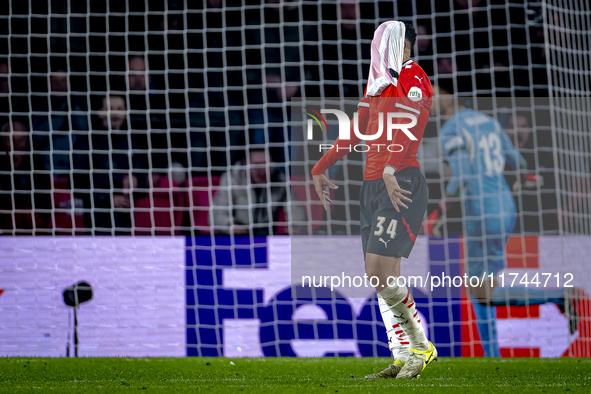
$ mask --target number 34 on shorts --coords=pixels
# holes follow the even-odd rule
[[[394,239],[396,235],[396,230],[398,223],[398,221],[394,219],[389,219],[383,216],[377,216],[376,230],[374,232],[375,236],[381,237],[385,230],[386,234],[389,235],[390,239]]]

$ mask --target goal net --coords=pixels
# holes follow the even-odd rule
[[[365,158],[362,153],[352,153],[325,173],[338,187],[326,212],[318,200],[309,171],[321,156],[304,137],[309,123],[321,141],[330,145],[339,134],[335,115],[315,116],[323,109],[341,110],[351,118],[367,82],[371,41],[377,25],[390,19],[412,23],[418,34],[411,58],[425,70],[438,94],[417,156],[429,187],[428,215],[442,202],[449,203],[440,237],[430,236],[423,225],[410,259],[403,259],[402,275],[421,277],[423,282],[410,286],[429,337],[443,357],[485,355],[483,329],[504,356],[590,355],[587,256],[591,232],[589,102],[590,77],[589,44],[590,13],[586,0],[504,1],[457,0],[441,1],[247,1],[85,2],[52,0],[48,2],[7,2],[0,6],[0,127],[0,311],[13,317],[9,324],[0,319],[0,345],[14,342],[8,331],[41,338],[25,351],[12,347],[1,355],[51,355],[65,337],[43,329],[49,324],[41,319],[18,320],[19,287],[35,290],[43,284],[29,281],[42,264],[53,288],[42,293],[51,307],[67,315],[68,307],[58,300],[64,288],[80,281],[107,283],[112,267],[123,265],[115,288],[134,302],[117,304],[117,297],[101,298],[99,290],[87,306],[106,304],[123,317],[130,308],[164,310],[152,323],[164,327],[149,345],[162,351],[129,354],[179,355],[165,334],[186,325],[186,354],[190,356],[388,356],[390,352],[375,293],[331,289],[331,284],[305,289],[300,276],[332,275],[331,267],[351,276],[364,275],[358,204]],[[585,298],[578,306],[579,324],[571,330],[562,304],[534,302],[535,294],[481,313],[463,286],[432,286],[432,276],[461,277],[469,263],[467,213],[460,197],[448,198],[445,193],[452,176],[440,133],[449,120],[440,99],[450,96],[456,110],[465,105],[496,119],[528,167],[501,171],[515,205],[516,223],[506,245],[505,281],[549,274],[555,289],[571,284]],[[168,294],[165,275],[129,276],[130,270],[144,271],[166,259],[166,236],[179,238],[185,258],[185,283],[172,283]],[[107,340],[112,330],[143,324],[140,320],[101,326],[96,319],[81,319],[81,355],[113,355],[84,345],[93,334]],[[186,289],[186,320],[178,312],[178,285]],[[40,296],[27,298],[29,316],[39,315]],[[20,242],[30,242],[34,264],[19,269],[30,256]],[[59,256],[68,241],[73,246],[63,267]],[[161,268],[178,269],[178,249],[174,258]],[[118,237],[134,237],[129,249]],[[131,294],[122,282],[133,281]],[[75,274],[62,276],[66,267]],[[313,271],[324,264],[328,271]]]
[[[553,137],[554,166],[556,185],[557,211],[559,230],[563,240],[563,253],[557,257],[557,264],[576,270],[577,263],[580,271],[574,274],[588,279],[588,271],[584,264],[586,259],[581,252],[584,248],[584,237],[579,237],[580,242],[568,244],[579,236],[588,236],[591,230],[591,199],[589,198],[591,189],[591,153],[589,149],[591,145],[591,138],[589,133],[591,122],[590,112],[591,98],[589,89],[591,72],[589,52],[591,48],[591,40],[585,31],[591,25],[591,11],[585,2],[574,1],[568,2],[553,0],[544,3],[545,49],[547,64],[548,90]],[[589,340],[582,339],[569,349],[569,355],[578,355],[585,354],[589,345]],[[589,304],[585,302],[581,306],[583,328],[589,321]],[[589,290],[582,285],[588,299]]]

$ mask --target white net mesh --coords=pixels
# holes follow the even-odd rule
[[[102,235],[186,235],[187,355],[337,355],[388,356],[389,352],[375,297],[313,300],[291,297],[291,279],[284,275],[289,266],[290,245],[281,235],[308,234],[350,237],[341,250],[343,257],[360,255],[358,199],[363,158],[346,158],[326,174],[341,187],[331,211],[325,215],[311,188],[309,171],[319,157],[304,155],[294,157],[292,138],[292,100],[317,100],[337,108],[360,98],[368,75],[371,39],[378,23],[393,19],[410,22],[419,33],[413,55],[435,85],[500,121],[529,168],[503,172],[510,187],[517,183],[523,186],[512,194],[517,208],[517,223],[509,254],[511,268],[554,269],[550,255],[579,262],[558,271],[580,274],[576,285],[581,287],[589,270],[582,264],[583,240],[569,236],[591,234],[589,108],[589,12],[586,0],[512,1],[479,0],[419,1],[254,2],[244,1],[91,2],[87,1],[5,2],[0,7],[0,121],[2,128],[0,180],[0,228],[3,235],[97,236]],[[432,293],[427,286],[414,289],[420,311],[442,356],[477,355],[483,351],[466,294],[456,289]],[[466,217],[459,205],[447,212],[443,239],[428,239],[422,231],[407,272],[461,274]],[[552,304],[523,312],[507,307],[498,327],[502,355],[561,355],[573,342],[552,342],[541,351],[532,333],[560,314]],[[426,130],[418,158],[430,188],[429,213],[442,201],[448,181],[439,134],[448,118],[434,110]],[[534,320],[528,332],[517,323],[515,312]],[[545,179],[527,186],[521,181],[528,173]],[[325,136],[330,143],[337,135],[331,122]],[[560,251],[568,244],[579,250],[571,256]],[[292,201],[303,210],[296,214],[287,208]],[[479,104],[473,97],[488,97],[488,104]],[[15,284],[0,282],[0,290]],[[565,329],[555,335],[564,339]],[[560,243],[550,242],[560,234]]]
[[[589,129],[590,122],[589,113],[590,97],[589,90],[591,77],[589,52],[591,43],[587,32],[591,18],[591,11],[586,3],[575,1],[550,1],[545,5],[546,49],[548,66],[549,94],[551,98],[551,112],[555,144],[555,169],[557,181],[557,196],[559,203],[560,226],[564,234],[583,234],[588,235],[591,230],[590,203],[589,194],[591,190],[590,177],[591,170],[590,163],[591,159]]]

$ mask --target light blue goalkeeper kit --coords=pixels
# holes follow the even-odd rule
[[[524,169],[528,166],[521,154],[515,149],[498,121],[486,115],[466,108],[456,113],[440,131],[440,136],[445,156],[452,170],[453,174],[447,187],[447,192],[452,195],[460,195],[463,205],[466,245],[467,249],[466,270],[469,276],[485,277],[492,273],[495,275],[506,266],[505,253],[505,246],[515,227],[517,215],[514,201],[503,174],[506,163],[514,170],[520,168]],[[492,305],[511,305],[540,304],[552,302],[558,305],[563,305],[564,292],[558,289],[550,290],[521,287],[496,287],[492,295]],[[496,314],[495,308],[482,305],[473,298],[473,303],[478,322],[479,332],[486,356],[499,357],[495,322]]]

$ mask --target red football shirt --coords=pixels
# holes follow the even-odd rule
[[[366,166],[364,174],[364,180],[374,180],[382,177],[384,167],[388,164],[393,166],[399,171],[407,167],[414,167],[421,168],[416,156],[428,120],[432,102],[433,90],[429,79],[423,69],[415,62],[408,60],[402,67],[397,86],[391,85],[384,90],[380,97],[363,98],[358,104],[359,130],[366,136]],[[358,145],[362,140],[353,133],[353,120],[350,125],[351,131],[351,140],[345,140],[337,139],[332,148],[328,150],[312,170],[313,175],[323,174],[327,169],[351,151],[353,146]],[[417,120],[416,126],[408,129],[417,140],[412,140],[401,129],[394,129],[389,141],[387,130],[387,113],[413,114]],[[404,124],[411,123],[409,118],[394,118],[393,123]],[[369,140],[378,130],[382,121],[382,132],[380,137]]]

